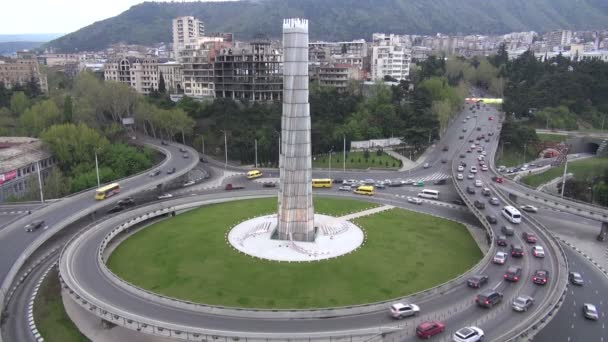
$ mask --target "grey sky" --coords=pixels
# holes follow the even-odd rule
[[[70,33],[98,21],[115,16],[125,11],[134,5],[143,2],[143,0],[103,0],[99,1],[85,0],[9,0],[3,2],[0,18],[0,34],[52,33]],[[206,2],[215,0],[202,0]],[[180,3],[183,0],[175,0]]]

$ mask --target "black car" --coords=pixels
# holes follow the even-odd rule
[[[467,193],[471,194],[475,194],[476,193],[475,189],[469,186],[468,185],[466,189]]]
[[[481,127],[477,127],[477,131],[481,131]]]
[[[458,199],[454,200],[451,202],[457,205],[461,205],[461,206],[465,205],[464,201],[460,200],[461,199]]]
[[[276,187],[276,183],[268,182],[264,182],[263,185],[264,188],[274,188]]]
[[[444,185],[448,182],[447,181],[446,179],[441,179],[436,181],[435,180],[434,185]]]
[[[161,170],[156,170],[152,171],[149,175],[150,177],[154,177],[159,175],[161,172]]]
[[[459,157],[462,158],[466,158],[466,155],[464,154],[460,154]]]
[[[445,159],[441,159],[441,163],[445,164],[446,162],[447,164],[447,159],[443,158]]]
[[[540,270],[536,270],[532,279],[535,284],[544,285],[548,282],[549,273],[548,271],[543,269],[538,269]]]
[[[485,203],[481,202],[482,201],[475,200],[474,202],[474,206],[478,209],[485,209]]]
[[[486,284],[490,278],[486,275],[475,275],[473,276],[467,280],[467,286],[473,288],[479,288]]]
[[[117,204],[124,207],[128,206],[135,205],[135,202],[133,198],[129,197],[124,199],[123,199],[117,202]]]
[[[45,221],[43,220],[38,220],[30,223],[24,227],[26,232],[32,232],[42,227],[43,226]]]
[[[199,159],[201,163],[207,163],[207,159],[204,157],[202,157]]]
[[[124,210],[125,208],[125,207],[120,205],[116,205],[107,211],[108,214],[116,213]]]
[[[576,272],[570,272],[569,275],[569,281],[574,285],[578,285],[582,286],[584,283],[584,281],[580,273]]]
[[[464,139],[464,136],[461,135],[460,137],[459,135],[459,139],[462,139],[460,140]]]
[[[462,161],[458,164],[461,166],[466,167],[467,165],[467,163],[463,161]]]
[[[173,174],[176,170],[176,168],[174,167],[166,171],[167,174]]]
[[[511,256],[514,257],[523,257],[524,255],[524,251],[523,246],[519,245],[511,245]]]
[[[507,240],[506,236],[502,235],[501,235],[497,237],[496,242],[498,246],[507,246]]]
[[[522,271],[521,267],[514,266],[510,266],[504,275],[504,279],[508,281],[517,282],[521,276]]]
[[[503,294],[494,290],[486,290],[488,291],[484,291],[478,295],[477,296],[475,301],[479,306],[488,307],[490,308],[497,304],[501,302],[503,297]]]
[[[497,219],[496,217],[491,215],[487,215],[486,218],[487,221],[491,224],[495,224],[497,223]]]

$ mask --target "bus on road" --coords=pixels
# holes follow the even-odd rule
[[[249,179],[253,179],[261,177],[263,175],[261,171],[257,170],[252,170],[247,172],[247,178]]]
[[[331,188],[332,186],[332,180],[328,178],[324,179],[312,179],[312,187],[315,188]]]
[[[95,199],[98,200],[102,200],[106,198],[116,194],[120,192],[120,187],[118,183],[114,183],[107,185],[100,188],[96,190]]]

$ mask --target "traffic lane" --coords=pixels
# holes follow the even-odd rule
[[[595,239],[600,232],[602,223],[601,222],[585,218],[573,214],[547,209],[540,207],[537,213],[527,213],[527,215],[534,215],[534,217],[545,224],[550,230],[562,235],[568,236],[576,239],[585,240],[595,244],[605,246],[605,245]]]
[[[7,319],[3,326],[3,335],[7,341],[28,341],[37,342],[29,328],[28,313],[28,307],[27,303],[29,303],[38,281],[50,266],[57,261],[59,257],[59,253],[57,253],[49,258],[33,269],[32,273],[29,274],[24,283],[19,286],[5,309],[9,314]]]
[[[98,205],[99,202],[95,201],[94,196],[95,190],[89,190],[81,194],[66,198],[59,202],[48,205],[54,209],[41,213],[34,212],[27,221],[21,220],[1,230],[0,243],[2,247],[0,257],[0,278],[3,281],[6,275],[23,250],[45,230],[73,214],[87,209],[94,205]],[[183,169],[190,161],[183,158],[178,154],[179,148],[175,146],[162,146],[170,152],[167,158],[160,168],[167,167],[179,167]],[[150,177],[146,174],[142,174],[120,182],[123,189],[127,190],[141,186],[150,182]],[[26,232],[24,226],[29,222],[40,219],[45,220],[45,228],[32,232]],[[179,158],[173,158],[173,156],[179,156]],[[116,196],[118,199],[122,196]]]
[[[556,315],[546,327],[534,338],[534,342],[539,342],[606,341],[608,334],[608,320],[606,316],[608,287],[608,278],[583,257],[568,246],[562,245],[567,256],[570,270],[581,273],[585,282],[583,286],[570,285],[563,303]],[[582,316],[582,306],[585,302],[596,305],[600,314],[600,319],[596,321],[588,320]]]

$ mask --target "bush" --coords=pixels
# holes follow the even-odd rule
[[[382,149],[378,149],[377,151],[376,149],[376,154],[377,156],[381,156],[383,154],[383,150]]]
[[[396,167],[396,163],[394,161],[392,165],[394,167]]]
[[[358,163],[361,163],[361,158],[359,158],[358,161]]]
[[[369,150],[365,150],[364,153],[364,159],[367,160],[370,158],[370,154]]]
[[[354,158],[351,158],[350,161],[351,164],[354,163]]]

